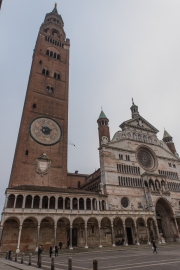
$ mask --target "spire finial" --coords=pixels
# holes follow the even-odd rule
[[[134,105],[134,101],[132,97],[132,105]]]
[[[103,108],[101,105],[101,110],[102,112]]]
[[[55,7],[57,7],[57,3],[55,1]]]

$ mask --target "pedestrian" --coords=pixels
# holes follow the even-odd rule
[[[9,250],[8,255],[8,259],[11,260],[12,258],[11,259],[12,251],[13,250]]]
[[[39,258],[42,253],[43,249],[41,245],[39,245],[38,250],[38,260],[37,265],[39,265]]]
[[[157,254],[157,249],[156,251],[157,247],[155,241],[155,240],[152,241],[153,253],[156,252]]]
[[[62,242],[60,240],[59,245],[60,249],[62,249]]]
[[[57,256],[58,258],[58,246],[56,244],[55,249],[55,258]]]
[[[49,251],[50,257],[51,257],[53,253],[53,248],[51,244],[50,247]]]
[[[69,248],[70,242],[69,238],[67,238],[67,248]]]

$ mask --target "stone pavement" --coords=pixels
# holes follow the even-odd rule
[[[55,270],[68,270],[68,258],[72,256],[73,266],[73,270],[92,270],[93,262],[94,258],[98,260],[98,270],[145,270],[143,269],[154,270],[154,268],[161,270],[180,270],[180,244],[172,244],[170,245],[164,245],[166,246],[158,245],[157,249],[158,253],[153,255],[151,246],[145,245],[141,245],[140,247],[134,246],[124,247],[117,247],[113,250],[104,249],[97,251],[84,252],[84,251],[76,253],[72,252],[72,253],[66,252],[68,253],[60,254],[55,260]],[[32,263],[33,267],[28,266],[28,256],[25,256],[24,260],[25,264],[20,264],[20,256],[18,259],[18,263],[17,263],[3,259],[0,259],[0,269],[9,270],[18,269],[27,270],[38,269],[36,264],[37,262],[37,255],[32,255]],[[51,270],[51,262],[48,254],[44,254],[42,260],[42,269],[47,270]],[[5,266],[5,268],[3,264],[8,264],[11,266]],[[16,268],[12,267],[16,265]]]

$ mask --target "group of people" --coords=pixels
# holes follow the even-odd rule
[[[43,246],[41,245],[39,245],[38,250],[38,260],[37,264],[39,267],[39,260],[41,253],[42,255],[43,250]],[[59,245],[56,245],[55,248],[55,257],[58,256],[58,246],[61,250],[62,249],[62,245],[63,245],[61,241],[60,240]],[[51,244],[49,251],[50,257],[51,257],[53,253],[53,248]]]
[[[58,255],[58,246],[61,250],[62,248],[62,243],[60,240],[59,245],[56,245],[55,248],[55,257],[59,256]],[[52,256],[53,252],[53,247],[51,244],[49,251],[50,258]]]

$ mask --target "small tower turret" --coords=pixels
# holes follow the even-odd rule
[[[170,135],[169,134],[164,128],[163,142],[164,141],[165,142],[170,150],[173,154],[177,154],[175,146],[173,141],[173,137]]]
[[[131,109],[132,114],[132,118],[135,118],[139,116],[138,107],[139,106],[135,105],[133,99],[132,100],[132,105],[130,109]]]
[[[109,125],[109,119],[108,119],[102,109],[101,112],[97,121],[98,125],[99,139],[99,146],[101,146],[101,145],[106,143],[110,141],[110,135],[109,128],[108,123]]]

